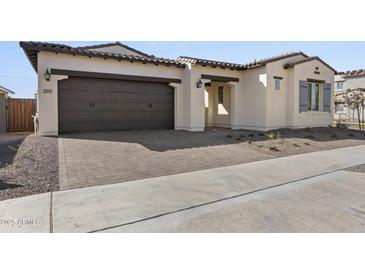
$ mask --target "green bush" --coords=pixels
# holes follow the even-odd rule
[[[270,132],[266,134],[267,139],[272,140],[274,139],[274,133],[272,132]]]

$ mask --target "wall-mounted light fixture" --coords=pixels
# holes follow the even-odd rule
[[[44,74],[46,81],[49,81],[51,76],[51,74],[48,68],[47,68],[46,72]]]
[[[197,88],[201,88],[203,85],[203,83],[201,79],[199,79],[197,83]]]

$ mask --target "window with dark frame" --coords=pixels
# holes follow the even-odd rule
[[[219,86],[218,89],[218,104],[223,104],[224,97],[223,86]]]
[[[308,82],[308,101],[307,105],[308,107],[308,111],[319,111],[319,92],[320,84],[315,82]]]
[[[284,77],[277,76],[273,76],[274,80],[274,88],[275,92],[280,92],[281,86],[281,81],[283,78]]]
[[[275,79],[275,91],[278,91],[276,92],[280,91],[281,80],[279,79]]]

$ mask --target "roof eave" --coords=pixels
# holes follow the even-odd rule
[[[0,86],[0,91],[1,91],[5,93],[11,94],[15,94],[16,93],[4,87]]]
[[[297,65],[299,65],[313,61],[318,61],[331,70],[336,74],[337,74],[337,71],[332,67],[325,62],[320,58],[317,56],[313,57],[308,57],[307,59],[296,61],[298,62],[288,63],[283,66],[285,70],[286,69],[289,69],[295,67]]]
[[[28,51],[24,45],[24,43],[22,42],[19,43],[20,46],[23,50],[28,60],[35,71],[37,73],[38,73],[37,64],[36,62],[35,64],[29,55],[29,52]],[[38,52],[36,52],[37,57],[38,59]]]
[[[25,52],[28,59],[37,73],[37,61],[33,61],[31,57],[31,52],[35,52],[38,58],[39,51],[69,54],[83,56],[95,57],[99,58],[110,59],[121,61],[126,61],[142,63],[147,64],[147,63],[151,64],[160,65],[173,66],[179,68],[184,68],[185,64],[177,62],[174,60],[159,58],[134,56],[130,55],[121,55],[101,52],[93,51],[82,52],[78,51],[77,52],[78,48],[70,48],[58,50],[57,49],[44,47],[45,48],[40,48],[37,46],[33,46],[26,42],[20,42],[20,46],[22,47]]]

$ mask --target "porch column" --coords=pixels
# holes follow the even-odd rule
[[[207,83],[211,83],[211,80],[207,79],[201,79],[202,83],[203,83],[202,88],[202,93],[204,97],[203,106],[203,111],[204,115],[203,120],[203,126],[204,128],[206,127],[205,114],[206,116],[205,103],[205,95],[206,89],[205,84]],[[208,116],[209,117],[209,114],[208,112]],[[209,97],[210,99],[210,94]],[[208,120],[210,119],[208,118]]]
[[[184,124],[183,117],[184,117],[182,112],[183,110],[183,99],[182,88],[182,84],[174,83],[169,83],[169,86],[173,88],[174,88],[174,129],[177,130],[181,129],[182,128]]]
[[[239,128],[238,117],[238,87],[239,83],[237,82],[228,82],[226,83],[229,87],[230,85],[231,107],[231,129],[237,129]]]

